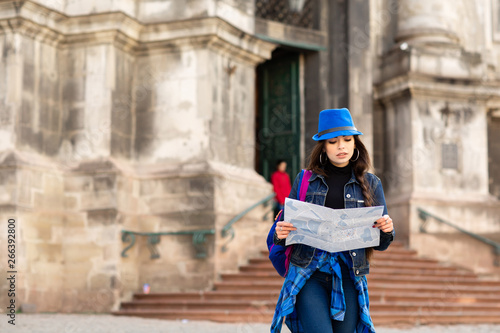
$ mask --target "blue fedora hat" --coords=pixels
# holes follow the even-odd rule
[[[364,134],[359,131],[355,127],[350,113],[347,108],[343,108],[339,109],[329,109],[321,111],[319,115],[318,133],[313,136],[313,140],[317,141],[330,139],[339,136],[360,135]]]

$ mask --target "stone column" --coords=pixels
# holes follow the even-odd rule
[[[373,150],[373,83],[372,75],[373,69],[371,51],[371,39],[370,24],[366,24],[370,21],[370,1],[346,1],[347,7],[347,37],[349,49],[346,62],[348,69],[348,73],[347,82],[349,91],[348,96],[349,108],[352,113],[356,127],[363,132],[362,141],[372,156]]]
[[[456,32],[460,24],[461,18],[457,15],[457,7],[460,7],[462,0],[452,1],[442,1],[438,2],[430,0],[399,0],[398,21],[396,40],[397,42],[422,43],[432,42],[436,43],[455,44],[459,42],[459,38]]]
[[[270,193],[270,187],[254,170],[255,66],[269,54],[272,46],[242,33],[218,18],[209,18],[171,26],[174,30],[161,33],[176,35],[197,30],[199,35],[173,40],[163,49],[144,49],[138,58],[135,67],[137,93],[134,104],[135,110],[133,149],[134,163],[141,165],[141,176],[137,181],[141,193],[137,197],[139,214],[156,216],[146,225],[135,225],[144,231],[148,229],[170,231],[186,229],[215,229],[215,236],[209,236],[207,260],[195,259],[190,240],[173,249],[167,236],[161,253],[176,251],[174,256],[162,256],[161,262],[171,268],[163,271],[164,265],[157,265],[157,274],[144,274],[141,280],[152,283],[163,291],[209,288],[221,270],[234,270],[251,251],[259,251],[257,235],[263,235],[268,225],[254,214],[234,227],[246,226],[236,232],[236,238],[228,246],[229,251],[222,253],[220,248],[231,239],[221,237],[220,231],[230,219]],[[176,258],[191,257],[181,265]],[[154,38],[156,32],[152,31],[147,38]],[[151,266],[145,261],[141,267]],[[252,224],[253,231],[245,229]]]
[[[373,153],[373,95],[372,64],[370,32],[370,2],[362,1],[330,1],[327,6],[329,15],[328,24],[330,49],[328,56],[328,64],[325,68],[330,68],[328,83],[332,88],[328,92],[330,107],[335,108],[346,107],[350,110],[357,128],[364,133],[362,139],[369,152]]]
[[[398,11],[397,42],[409,44],[402,48],[397,45],[382,56],[382,78],[376,92],[384,110],[380,112],[385,128],[384,146],[385,150],[384,175],[390,212],[396,222],[398,239],[408,243],[422,254],[472,267],[479,272],[494,271],[490,247],[433,220],[428,223],[428,234],[420,232],[422,222],[417,209],[422,209],[471,232],[484,235],[500,233],[500,229],[495,217],[498,212],[498,200],[489,194],[488,177],[488,154],[487,119],[488,105],[497,105],[500,95],[496,82],[485,80],[488,72],[487,54],[475,52],[477,41],[471,44],[467,39],[460,40],[455,32],[459,30],[461,23],[466,21],[472,25],[480,25],[483,19],[480,15],[482,8],[464,7],[463,1],[447,2],[402,0]],[[484,252],[487,259],[477,266],[477,259],[462,254],[458,260],[455,253],[469,253],[474,248]],[[490,35],[483,32],[476,36],[487,46]]]

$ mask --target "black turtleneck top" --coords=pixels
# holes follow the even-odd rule
[[[327,183],[328,189],[325,202],[325,206],[334,209],[345,209],[344,196],[344,187],[346,183],[350,180],[352,173],[351,163],[344,167],[337,167],[330,163],[325,166],[325,171],[327,175],[325,179]]]
[[[324,169],[327,175],[325,179],[328,187],[328,191],[326,197],[325,206],[334,209],[345,209],[344,194],[344,186],[350,179],[352,175],[351,163],[344,167],[337,167],[328,162]],[[351,281],[348,265],[345,264],[343,260],[339,260],[342,274],[342,280]],[[349,254],[349,251],[345,251],[344,253],[348,261],[350,262],[349,267],[352,267],[352,260]]]

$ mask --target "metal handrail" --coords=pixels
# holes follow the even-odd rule
[[[159,253],[156,249],[156,244],[160,243],[160,237],[164,235],[192,235],[193,246],[195,247],[196,251],[196,258],[206,258],[206,252],[204,244],[206,240],[205,235],[215,234],[215,229],[206,229],[202,230],[194,230],[171,232],[138,232],[126,230],[122,230],[122,242],[126,243],[130,242],[130,244],[124,248],[121,254],[122,257],[126,257],[129,256],[125,253],[135,244],[135,236],[144,236],[148,237],[147,241],[148,243],[148,247],[151,253],[150,259],[156,259],[160,257]]]
[[[249,207],[231,219],[221,230],[221,235],[224,239],[228,234],[232,237],[221,247],[222,252],[226,252],[228,243],[229,243],[233,240],[235,235],[232,226],[238,221],[242,218],[248,213],[257,207],[261,205],[266,206],[268,202],[274,198],[276,194],[270,194]],[[264,221],[267,217],[267,212],[263,217]]]
[[[465,230],[454,224],[450,222],[444,220],[420,208],[417,208],[418,213],[420,218],[423,220],[419,228],[421,233],[428,233],[425,229],[426,225],[428,221],[427,218],[430,217],[441,223],[451,227],[459,231],[484,243],[493,247],[494,248],[494,252],[497,257],[495,260],[495,265],[500,267],[500,261],[498,257],[500,254],[500,244],[490,239],[486,238],[482,236],[469,231]]]
[[[124,248],[121,254],[122,257],[127,257],[126,252],[135,245],[136,236],[143,236],[147,237],[147,245],[151,253],[150,259],[156,259],[161,257],[156,249],[156,245],[160,242],[160,237],[166,235],[192,235],[193,239],[193,244],[197,252],[196,257],[201,258],[206,258],[206,252],[204,244],[206,240],[205,236],[208,235],[215,234],[215,229],[205,229],[203,230],[194,230],[171,232],[139,232],[127,230],[122,230],[122,243],[131,243]],[[241,212],[229,221],[221,230],[221,236],[225,238],[228,234],[232,236],[222,247],[223,252],[227,251],[227,245],[235,236],[232,226],[249,212],[261,205],[266,206],[268,202],[274,198],[275,194],[270,194],[256,203]],[[264,221],[267,217],[268,212],[263,216]]]

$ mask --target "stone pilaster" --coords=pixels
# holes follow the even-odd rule
[[[469,231],[484,235],[500,233],[496,218],[498,201],[489,193],[488,142],[488,112],[500,101],[499,82],[492,73],[494,67],[487,54],[477,52],[477,43],[461,37],[459,26],[464,14],[469,23],[482,20],[473,7],[465,14],[467,6],[463,2],[440,4],[430,1],[401,1],[398,13],[397,44],[384,55],[381,68],[381,81],[376,90],[376,98],[381,104],[382,110],[377,111],[379,124],[385,126],[384,140],[378,141],[384,145],[384,177],[390,212],[398,223],[398,237],[424,254],[444,260],[463,260],[453,257],[449,251],[434,251],[447,246],[435,247],[431,244],[440,238],[452,248],[465,252],[468,248],[449,243],[459,238],[457,231],[431,222],[428,230],[432,236],[420,232],[421,221],[416,208],[422,208]],[[477,36],[486,46],[489,42],[490,35],[482,33]],[[492,260],[486,269],[475,268],[483,271],[494,270]],[[469,257],[471,267],[475,265]]]
[[[459,42],[459,38],[456,32],[460,24],[460,18],[456,9],[462,5],[462,0],[451,2],[438,2],[426,0],[422,1],[414,0],[399,0],[398,21],[398,26],[396,38],[396,42],[423,43],[442,43],[455,44]]]

